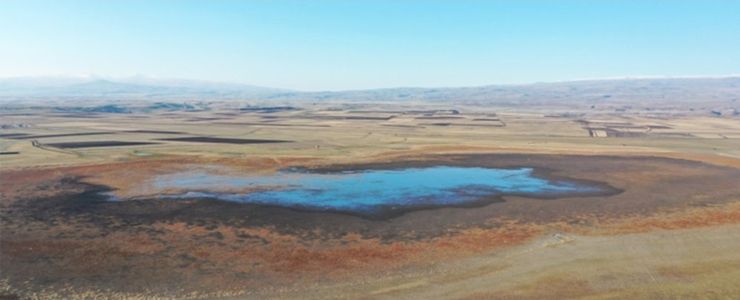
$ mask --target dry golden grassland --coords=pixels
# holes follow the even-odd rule
[[[0,129],[0,214],[0,296],[47,299],[131,298],[308,299],[357,298],[384,299],[676,299],[732,299],[740,293],[740,175],[740,125],[737,117],[712,117],[696,114],[632,112],[542,110],[456,106],[424,104],[360,106],[321,104],[294,110],[265,113],[223,109],[195,112],[166,112],[72,116],[46,111],[1,115],[2,123],[31,125],[26,128]],[[498,167],[525,165],[546,168],[558,175],[604,182],[624,191],[612,196],[542,200],[514,197],[482,207],[418,211],[382,221],[330,213],[315,214],[284,209],[194,202],[88,203],[81,195],[90,188],[104,186],[123,199],[160,192],[146,187],[152,176],[182,170],[215,169],[225,173],[269,173],[284,167],[371,164],[433,164],[439,162]],[[108,142],[152,143],[126,146],[106,146]],[[201,141],[176,141],[195,136]]]
[[[457,151],[562,153],[605,154],[657,153],[673,155],[740,157],[740,122],[735,118],[719,118],[703,116],[679,116],[671,118],[623,114],[597,113],[574,117],[554,117],[546,112],[517,112],[487,111],[472,106],[458,115],[444,114],[403,113],[403,107],[389,112],[375,113],[317,109],[263,114],[259,113],[187,112],[140,114],[102,114],[96,117],[77,118],[52,114],[25,116],[3,116],[3,123],[33,123],[33,128],[4,130],[3,133],[23,133],[31,135],[52,135],[96,132],[104,134],[38,138],[41,144],[90,141],[154,142],[159,144],[136,146],[63,149],[34,147],[29,139],[17,140],[2,138],[2,151],[18,151],[21,155],[3,155],[2,169],[28,166],[65,165],[105,162],[144,157],[172,155],[193,155],[211,157],[309,157],[351,162],[368,157],[428,149]],[[181,136],[204,136],[213,137],[288,140],[292,143],[266,144],[195,143],[157,140]],[[627,134],[608,137],[590,136],[588,128],[609,128],[610,123],[614,130]],[[137,130],[168,131],[181,133],[130,132]],[[357,117],[378,119],[344,119]]]

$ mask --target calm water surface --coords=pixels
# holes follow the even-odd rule
[[[173,188],[188,191],[178,195],[166,195],[165,198],[215,198],[228,201],[325,210],[343,211],[359,213],[370,213],[390,208],[429,207],[437,206],[458,205],[480,200],[481,198],[505,194],[555,196],[559,194],[573,194],[595,192],[597,188],[566,181],[553,181],[533,176],[531,168],[505,169],[438,166],[437,167],[378,170],[346,171],[335,173],[314,173],[297,170],[284,170],[268,176],[228,176],[205,173],[180,173],[158,176],[153,183],[154,187],[162,189]],[[245,188],[258,190],[249,193],[217,192]]]

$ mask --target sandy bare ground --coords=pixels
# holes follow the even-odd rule
[[[675,299],[679,298],[702,299],[731,299],[740,293],[740,288],[735,284],[740,278],[740,254],[736,251],[740,246],[740,227],[736,225],[711,227],[609,236],[584,236],[559,232],[549,233],[521,245],[412,271],[388,278],[367,279],[361,283],[343,284],[284,293],[275,298],[314,299],[362,298],[391,299],[571,299]]]

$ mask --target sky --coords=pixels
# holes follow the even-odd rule
[[[142,76],[220,81],[305,90],[338,90],[409,86],[427,87],[466,86],[649,76],[666,77],[735,75],[740,73],[740,1],[653,1],[645,0],[623,1],[606,0],[592,1],[525,0],[511,1],[361,1],[246,1],[130,0],[126,1],[0,0],[0,77],[86,75],[118,77]]]

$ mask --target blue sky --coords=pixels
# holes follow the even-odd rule
[[[308,90],[328,90],[407,86],[462,86],[601,78],[648,76],[714,76],[740,73],[740,1],[545,1],[230,1],[224,0],[204,1],[71,1],[1,0],[0,5],[0,77],[93,74],[117,77],[138,75],[223,81]]]

